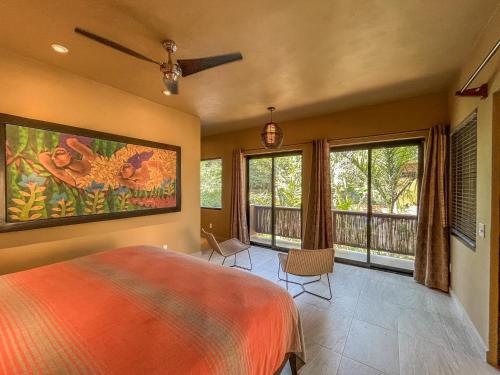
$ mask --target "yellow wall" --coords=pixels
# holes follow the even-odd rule
[[[149,140],[178,145],[182,148],[182,212],[75,225],[0,234],[0,274],[37,266],[94,252],[134,244],[168,244],[169,248],[186,253],[199,250],[199,190],[200,122],[198,118],[154,103],[125,92],[69,73],[63,70],[33,61],[2,49],[0,63],[0,112]]]
[[[498,230],[492,239],[492,224],[498,225],[498,200],[499,166],[497,161],[495,167],[492,162],[494,156],[493,147],[493,113],[494,93],[500,89],[500,76],[498,72],[500,52],[470,87],[474,87],[489,81],[490,96],[483,100],[476,98],[458,98],[453,93],[460,88],[496,42],[500,33],[500,13],[497,13],[495,18],[491,20],[489,26],[484,32],[473,53],[461,70],[460,76],[450,95],[450,112],[452,131],[469,114],[477,108],[478,114],[477,129],[478,133],[477,196],[477,222],[486,224],[486,238],[481,238],[477,235],[476,250],[472,251],[460,242],[456,237],[452,236],[451,241],[451,288],[460,301],[483,340],[485,344],[496,337],[496,333],[489,335],[490,323],[490,292],[494,297],[491,302],[497,301],[498,295]],[[492,327],[496,327],[498,317],[493,312],[491,322]],[[490,350],[496,348],[496,344],[490,342]],[[495,196],[492,195],[492,188],[495,188]],[[490,279],[493,286],[490,291]],[[497,107],[500,100],[495,100]],[[495,220],[491,221],[494,214]]]
[[[388,133],[427,129],[435,124],[448,122],[448,105],[446,93],[437,93],[398,101],[364,107],[306,119],[280,123],[285,134],[284,145],[310,141],[319,138],[339,139],[338,143],[360,143],[368,141],[388,139]],[[203,227],[208,229],[211,222],[213,226],[212,230],[217,237],[223,239],[229,237],[230,219],[231,155],[234,148],[252,149],[262,147],[260,140],[260,134],[263,124],[253,128],[231,133],[203,137],[201,147],[202,158],[223,157],[223,185],[222,210],[201,209],[201,222]],[[303,203],[303,218],[307,209],[308,183],[310,172],[312,145],[307,145],[296,147],[283,147],[280,151],[291,149],[301,149],[303,153]],[[412,133],[412,136],[421,136],[427,132],[420,132]],[[345,139],[360,136],[367,137],[359,139]],[[279,122],[279,110],[274,118]]]

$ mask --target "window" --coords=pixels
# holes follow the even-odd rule
[[[476,195],[477,141],[477,115],[475,111],[465,120],[451,136],[451,159],[452,191],[451,232],[462,240],[471,248],[475,248],[476,236]]]
[[[333,219],[334,223],[334,240],[337,257],[347,262],[368,264],[381,268],[395,269],[407,273],[413,272],[417,238],[417,223],[419,200],[419,188],[421,180],[423,142],[419,140],[398,140],[384,142],[331,148],[330,163]]]
[[[221,157],[216,159],[202,160],[200,168],[201,194],[201,208],[214,208],[219,209],[223,206],[221,205],[222,197],[222,161]]]

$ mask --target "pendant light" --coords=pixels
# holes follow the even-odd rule
[[[262,142],[265,148],[271,149],[278,148],[282,145],[283,139],[283,134],[282,130],[277,123],[273,122],[272,115],[273,111],[275,111],[275,107],[269,107],[267,108],[270,113],[270,120],[264,127],[261,134]]]

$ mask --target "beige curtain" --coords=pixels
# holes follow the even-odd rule
[[[231,237],[238,239],[244,243],[248,244],[250,243],[249,236],[246,213],[245,182],[245,176],[244,157],[240,148],[233,151],[232,172],[231,204]]]
[[[324,249],[333,247],[333,229],[331,203],[331,183],[330,179],[329,144],[326,139],[322,139],[313,141],[313,155],[307,216],[306,221],[306,225],[302,247],[305,249]]]
[[[440,289],[445,292],[449,292],[449,268],[450,258],[448,212],[448,174],[449,152],[449,128],[445,125],[439,125],[430,129],[426,145],[424,168],[420,196],[414,278],[418,282],[432,288]]]

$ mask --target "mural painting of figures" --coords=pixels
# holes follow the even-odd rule
[[[6,168],[6,202],[7,210],[6,221],[11,223],[31,221],[43,219],[53,219],[163,208],[177,207],[177,151],[166,148],[160,148],[71,134],[49,130],[6,124],[5,128],[6,142],[5,146]]]

